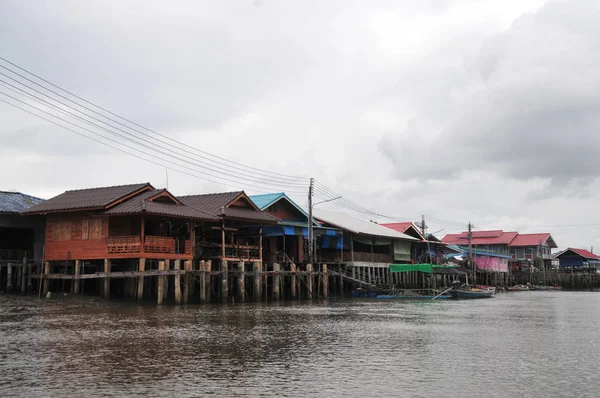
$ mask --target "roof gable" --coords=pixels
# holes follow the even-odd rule
[[[541,244],[546,244],[552,248],[556,248],[557,246],[555,242],[550,233],[535,233],[531,234],[519,234],[510,242],[509,246],[513,247],[532,246],[539,246],[541,242]]]
[[[107,209],[143,192],[154,189],[150,183],[135,184],[105,187],[101,187],[67,191],[57,196],[30,208],[22,212],[24,214],[40,214],[56,212],[64,212],[86,210],[102,210]]]
[[[18,213],[23,211],[44,201],[43,199],[32,196],[18,192],[14,192],[0,191],[0,213]]]
[[[285,203],[284,206],[286,205],[295,211],[300,218],[293,220],[301,220],[308,221],[309,216],[307,212],[300,206],[288,196],[283,191],[279,193],[256,195],[250,196],[250,198],[261,210],[265,211],[270,212],[268,209],[277,204]],[[320,225],[317,221],[313,219],[314,225]]]
[[[234,192],[216,193],[210,194],[181,196],[177,198],[187,206],[214,216],[257,222],[274,223],[278,222],[278,219],[267,214],[261,211],[243,191],[236,191]]]
[[[588,250],[576,248],[568,248],[563,251],[555,255],[556,258],[559,258],[564,255],[570,255],[574,254],[587,259],[593,259],[600,260],[600,256],[597,255]]]
[[[379,224],[385,227],[392,229],[398,232],[406,234],[422,240],[426,240],[419,229],[415,225],[413,222],[399,222],[395,223],[391,223]]]

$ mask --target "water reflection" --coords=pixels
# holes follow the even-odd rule
[[[501,295],[495,299],[469,302],[440,301],[416,302],[353,300],[275,304],[254,303],[230,305],[172,307],[131,307],[80,309],[52,313],[0,315],[0,335],[3,345],[0,355],[0,389],[4,396],[96,396],[107,395],[198,396],[211,394],[219,396],[245,395],[314,396],[458,396],[484,392],[488,396],[521,396],[527,391],[532,396],[596,396],[592,383],[600,371],[596,358],[600,352],[595,336],[599,326],[600,296],[588,293],[532,292]]]

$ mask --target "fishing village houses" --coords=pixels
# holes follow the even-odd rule
[[[166,189],[157,189],[148,183],[72,190],[46,200],[14,192],[0,192],[0,286],[6,291],[32,292],[41,296],[51,293],[89,294],[143,301],[186,303],[191,302],[300,299],[346,294],[356,289],[400,288],[410,289],[447,287],[455,279],[500,286],[518,282],[514,275],[532,273],[535,258],[542,262],[544,270],[549,270],[559,262],[560,268],[578,269],[600,265],[600,257],[579,249],[566,249],[554,258],[550,251],[558,246],[549,233],[523,234],[499,230],[450,233],[440,240],[412,222],[380,224],[336,211],[313,208],[313,217],[284,193],[249,196],[242,191],[181,196],[175,196]],[[309,228],[314,238],[314,249],[311,254],[308,248]],[[471,270],[465,260],[471,255],[475,268]]]

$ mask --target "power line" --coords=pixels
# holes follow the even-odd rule
[[[162,167],[166,167],[174,171],[182,173],[203,180],[223,185],[223,181],[216,181],[212,179],[175,168],[163,164],[135,154],[118,147],[94,138],[47,118],[34,112],[29,111],[15,104],[0,98],[1,101],[20,110],[81,136],[119,151]],[[71,125],[112,142],[148,156],[150,156],[185,169],[197,171],[186,166],[170,161],[128,145],[116,141],[110,138],[64,119],[44,111],[32,105],[23,102],[1,91],[0,94],[22,103],[32,108],[42,112]],[[232,183],[231,186],[244,189],[248,186],[257,188],[256,192],[265,192],[265,187],[257,186],[245,183],[241,186],[239,181],[225,180]],[[300,191],[289,191],[296,193],[304,193]]]
[[[85,99],[47,80],[4,58],[0,57],[5,62],[63,92],[68,94],[81,101],[105,112],[137,127],[154,134],[176,144],[186,146],[201,154],[220,160],[222,166],[244,171],[253,170],[254,174],[259,174],[267,176],[276,176],[282,180],[295,181],[306,181],[307,177],[293,176],[259,169],[226,159],[194,147],[185,144],[170,137],[143,126],[132,121],[108,110]],[[71,99],[1,64],[0,67],[19,77],[36,85],[72,103],[135,132],[152,138],[164,144],[174,147],[174,145],[159,139],[107,116]],[[3,75],[23,85],[26,84],[4,74]]]

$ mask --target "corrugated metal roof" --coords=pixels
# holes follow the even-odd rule
[[[415,232],[422,240],[426,240],[426,239],[422,234],[419,228],[412,222],[398,222],[394,223],[389,223],[379,224],[387,228],[393,229],[394,230],[398,232],[405,233],[410,229],[412,228]]]
[[[0,191],[0,213],[18,213],[23,211],[44,201],[43,199],[35,197],[25,194],[18,192],[14,192]]]
[[[354,233],[367,235],[415,241],[419,240],[412,237],[375,223],[357,218],[344,213],[333,211],[318,209],[313,209],[313,213],[315,218],[326,223],[334,226]]]
[[[568,248],[563,251],[559,253],[556,254],[555,257],[558,258],[565,253],[569,251],[570,251],[578,255],[587,259],[600,259],[600,256],[597,255],[588,250],[575,248]]]
[[[159,190],[153,190],[147,191],[109,209],[103,214],[114,215],[137,214],[142,214],[142,213],[175,217],[208,221],[220,221],[219,217],[191,208],[182,204],[159,202],[149,201],[149,199],[163,192],[169,192],[164,189]]]
[[[504,232],[501,230],[495,230],[491,231],[474,231],[472,235],[472,245],[507,245],[517,236],[517,232]],[[463,232],[459,234],[448,234],[442,238],[442,242],[446,244],[454,244],[463,245],[468,243],[468,232]]]
[[[74,190],[67,191],[55,197],[43,202],[24,211],[24,214],[44,213],[51,212],[90,209],[103,209],[115,202],[138,191],[145,189],[154,189],[149,183],[141,183],[135,184]]]
[[[537,246],[541,243],[543,244],[547,242],[552,249],[558,247],[552,238],[550,233],[535,233],[533,234],[519,234],[510,242],[509,246],[513,247],[522,246]]]
[[[256,205],[259,209],[263,210],[271,205],[280,199],[286,196],[284,192],[280,192],[278,193],[273,193],[249,196],[250,198]]]

